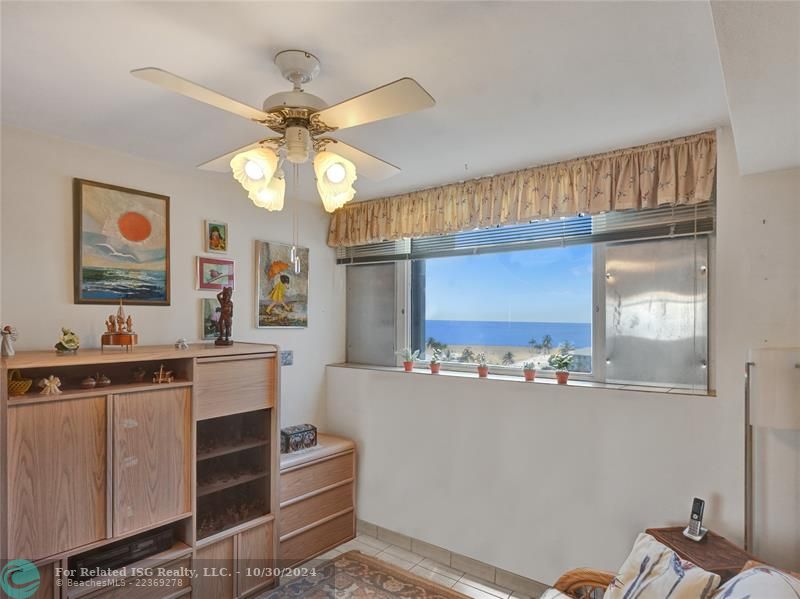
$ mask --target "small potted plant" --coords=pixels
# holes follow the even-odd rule
[[[571,366],[573,359],[573,355],[569,354],[562,350],[550,356],[547,363],[552,367],[556,369],[556,376],[558,383],[563,385],[567,384],[569,373],[569,367]]]
[[[410,348],[407,347],[397,353],[402,359],[405,372],[411,372],[413,369],[413,365],[419,355],[419,350],[412,351]]]
[[[535,364],[532,362],[525,362],[523,365],[523,371],[524,377],[526,382],[534,381],[536,372],[535,368]]]
[[[432,374],[437,374],[440,372],[441,362],[441,350],[437,349],[434,349],[431,357],[429,363],[430,370]]]
[[[485,353],[478,353],[475,358],[478,366],[477,367],[478,373],[480,378],[484,378],[488,377],[489,368],[488,367],[486,355]]]

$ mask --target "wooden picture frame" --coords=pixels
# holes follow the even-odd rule
[[[227,253],[229,246],[229,228],[228,224],[219,220],[204,220],[205,251],[208,253]]]
[[[225,287],[231,287],[235,289],[235,264],[233,260],[212,257],[198,256],[196,259],[196,288],[199,290],[210,290],[217,291],[221,290]]]
[[[115,305],[122,301],[128,305],[170,305],[170,247],[169,196],[78,178],[73,178],[73,271],[74,303]]]

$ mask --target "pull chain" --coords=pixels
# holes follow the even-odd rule
[[[299,188],[299,165],[295,163],[293,166],[293,184],[294,198],[292,202],[292,248],[290,256],[295,274],[300,274],[301,270],[301,266],[298,253],[299,231],[299,220],[297,212],[297,206],[299,199],[298,186]]]

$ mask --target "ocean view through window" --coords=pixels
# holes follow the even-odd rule
[[[587,244],[561,247],[415,260],[412,272],[412,342],[428,358],[438,348],[445,363],[473,364],[482,352],[490,365],[520,368],[526,363],[533,363],[537,370],[550,370],[549,357],[558,351],[573,355],[572,372],[591,373],[592,337],[592,245]]]

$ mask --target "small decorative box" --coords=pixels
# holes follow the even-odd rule
[[[288,427],[281,429],[281,453],[290,453],[313,447],[317,445],[317,431],[316,427],[310,424],[302,424]]]

